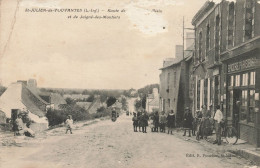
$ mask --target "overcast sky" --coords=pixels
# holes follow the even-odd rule
[[[185,15],[185,23],[187,27],[191,27],[190,23],[193,16],[205,2],[205,0],[94,0],[21,0],[17,6],[17,0],[2,0],[1,9],[0,35],[1,43],[0,74],[1,83],[6,86],[17,80],[26,80],[30,78],[37,78],[38,86],[43,87],[68,88],[111,89],[121,89],[140,88],[148,84],[159,83],[159,69],[162,65],[164,59],[170,57],[174,57],[175,49],[175,45],[182,44],[182,19]],[[34,8],[51,9],[77,8],[82,9],[100,9],[98,15],[113,15],[120,16],[120,19],[91,19],[68,19],[68,15],[97,15],[92,13],[46,12],[25,12],[25,8],[30,9]],[[125,10],[125,12],[113,13],[108,13],[107,9],[112,9]],[[162,11],[162,13],[153,12],[152,9],[157,9]]]

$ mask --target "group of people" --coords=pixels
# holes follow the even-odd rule
[[[171,133],[172,135],[172,132],[175,127],[175,115],[173,111],[172,109],[167,116],[163,111],[160,116],[157,110],[153,115],[148,116],[147,112],[145,111],[140,111],[136,113],[134,113],[134,115],[132,119],[134,132],[138,132],[137,129],[138,128],[139,128],[139,132],[147,133],[146,129],[149,124],[150,127],[152,132],[165,132],[166,126],[168,129],[168,134]],[[141,129],[142,127],[142,131]]]
[[[183,136],[186,136],[186,131],[190,134],[187,136],[191,137],[191,135],[196,137],[197,140],[205,138],[205,139],[212,134],[214,128],[215,126],[216,137],[216,141],[215,139],[214,144],[216,144],[220,145],[221,143],[221,122],[223,122],[223,115],[218,104],[216,107],[216,111],[214,114],[213,118],[211,118],[211,112],[207,109],[206,105],[203,105],[201,111],[196,111],[194,118],[189,107],[185,107],[185,112],[183,118],[183,128],[184,132]],[[174,132],[172,132],[175,127],[175,115],[173,110],[170,110],[167,116],[163,110],[160,115],[156,112],[149,116],[148,115],[146,111],[140,111],[136,113],[134,113],[134,117],[132,119],[134,132],[138,132],[136,128],[139,128],[139,132],[147,133],[146,131],[146,127],[147,127],[149,122],[149,124],[152,132],[164,132],[165,134],[166,126],[168,130],[168,134]]]
[[[13,125],[14,136],[19,136],[24,135],[30,137],[35,137],[35,133],[34,132],[30,127],[30,122],[24,122],[23,120],[22,113],[18,113],[17,118],[14,120]]]

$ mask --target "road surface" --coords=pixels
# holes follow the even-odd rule
[[[59,128],[55,131],[52,131],[53,134],[45,139],[37,139],[19,147],[15,146],[1,147],[0,156],[0,167],[5,168],[67,168],[71,167],[80,168],[156,168],[162,167],[163,168],[209,168],[214,167],[229,168],[250,167],[249,162],[243,159],[232,156],[230,157],[227,153],[223,156],[219,157],[221,153],[213,150],[198,143],[190,141],[186,141],[183,137],[175,135],[169,135],[165,133],[151,133],[149,128],[147,133],[133,132],[131,118],[126,116],[120,116],[116,122],[111,122],[111,120],[106,120],[87,126],[81,127],[72,134],[64,134],[65,128]]]

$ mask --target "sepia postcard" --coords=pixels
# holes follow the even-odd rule
[[[214,168],[221,167],[244,168],[257,168],[260,164],[260,117],[259,113],[260,103],[259,99],[260,85],[260,0],[78,0],[0,0],[0,168],[173,168]]]

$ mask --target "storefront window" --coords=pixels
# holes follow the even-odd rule
[[[233,110],[233,91],[230,91],[228,97],[229,97],[229,101],[227,113],[227,117],[231,117],[231,114]]]
[[[255,85],[255,72],[250,72],[250,85]]]
[[[240,75],[236,75],[235,78],[235,86],[240,86]]]
[[[207,100],[208,102],[208,79],[205,79],[204,82],[204,105],[206,105],[207,107],[208,103]]]
[[[248,84],[248,73],[246,73],[242,75],[242,86],[247,86]]]
[[[233,75],[229,77],[229,82],[228,80],[229,84],[228,82],[229,86],[234,86],[234,76]]]
[[[247,99],[248,91],[247,90],[243,90],[242,93],[242,100],[241,109],[240,120],[242,120],[242,121],[247,119]]]
[[[255,102],[254,98],[255,94],[255,90],[250,90],[249,105],[249,116],[248,120],[249,122],[253,122],[254,120],[254,114]]]

